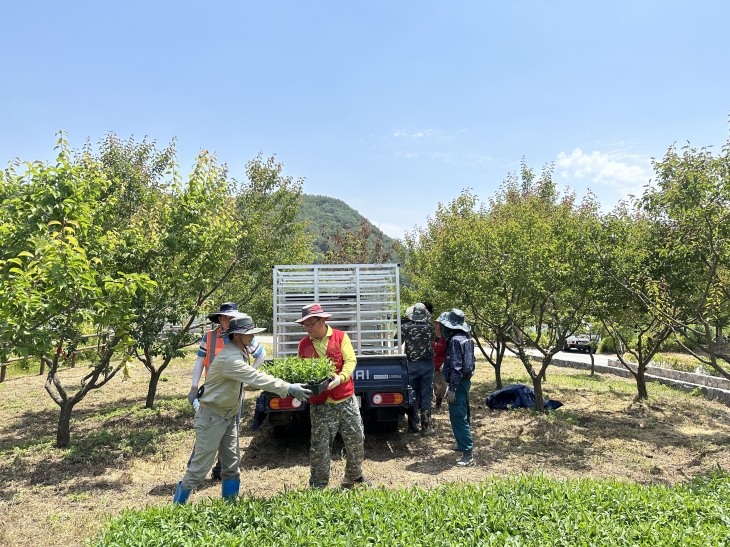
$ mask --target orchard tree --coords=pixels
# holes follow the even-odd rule
[[[136,294],[152,287],[154,283],[145,274],[117,272],[113,259],[119,244],[117,234],[104,228],[111,223],[119,197],[101,165],[86,154],[72,154],[62,132],[57,145],[58,154],[55,164],[14,162],[2,177],[0,195],[0,267],[4,271],[0,283],[0,361],[12,356],[37,356],[48,366],[45,389],[60,408],[56,445],[64,448],[70,444],[70,420],[73,408],[91,391],[111,381],[128,360],[127,350],[131,344],[130,332],[135,319],[132,302]],[[84,333],[95,332],[101,339],[79,387],[65,386],[58,373],[60,367],[67,364],[76,348],[84,345]]]
[[[626,203],[622,203],[610,214],[605,216],[594,237],[599,259],[596,264],[603,274],[600,279],[597,315],[608,334],[617,342],[617,356],[620,362],[636,380],[638,399],[648,399],[648,393],[645,376],[646,368],[672,331],[671,321],[682,318],[683,308],[676,303],[665,308],[663,314],[654,306],[647,305],[640,295],[663,295],[663,300],[672,288],[666,282],[671,266],[661,258],[658,248],[664,236],[659,227],[638,210],[632,208]],[[635,368],[629,364],[629,356],[635,364]]]
[[[136,207],[127,210],[125,241],[131,243],[120,256],[120,268],[147,273],[155,282],[154,286],[138,294],[133,303],[136,320],[132,331],[134,354],[150,373],[146,404],[149,409],[153,406],[159,379],[173,358],[183,356],[185,347],[199,340],[199,334],[192,329],[217,300],[236,300],[244,306],[256,295],[270,291],[271,280],[270,265],[276,262],[300,259],[308,245],[301,226],[294,221],[300,199],[302,181],[281,176],[282,167],[271,158],[265,161],[260,156],[248,163],[246,170],[247,180],[241,183],[229,178],[226,167],[218,164],[215,156],[205,151],[200,153],[185,184],[181,180],[171,146],[160,154],[146,143],[122,142],[108,138],[103,144],[100,157],[121,187],[132,188],[125,193],[137,197]]]
[[[502,324],[504,317],[498,295],[492,293],[480,294],[477,300],[471,300],[475,293],[474,289],[466,291],[465,284],[473,281],[474,276],[469,274],[479,272],[481,265],[477,264],[481,252],[474,237],[475,230],[489,227],[483,224],[485,210],[478,210],[478,198],[467,189],[457,198],[447,205],[439,204],[436,214],[429,218],[426,227],[406,233],[400,253],[404,256],[404,276],[408,277],[409,283],[403,287],[403,297],[409,301],[431,301],[437,311],[447,311],[455,306],[466,311],[472,324],[474,340],[481,353],[494,369],[496,387],[502,388],[501,366],[507,345],[501,329],[493,326]],[[484,344],[489,345],[490,351],[485,351]]]
[[[531,378],[538,411],[543,411],[542,381],[553,356],[561,349],[568,334],[577,330],[595,309],[597,273],[594,267],[595,252],[590,240],[597,217],[597,206],[590,198],[576,206],[573,194],[559,195],[553,182],[551,169],[546,167],[538,178],[523,162],[520,175],[511,174],[490,202],[477,208],[477,199],[467,191],[448,207],[441,206],[426,228],[406,240],[411,252],[419,256],[418,266],[424,266],[429,253],[431,262],[420,274],[409,269],[411,275],[431,278],[422,286],[439,294],[438,301],[463,306],[480,332],[491,331],[513,347]],[[530,348],[540,353],[538,368],[534,367]]]
[[[265,158],[260,154],[246,164],[245,179],[235,197],[235,226],[240,230],[238,243],[240,267],[236,267],[219,292],[219,300],[233,300],[262,324],[270,324],[273,316],[273,281],[272,266],[278,264],[291,264],[310,263],[314,259],[312,248],[314,237],[305,231],[305,223],[296,220],[301,203],[304,179],[283,175],[283,165],[273,156]]]
[[[663,230],[663,239],[659,251],[661,257],[669,266],[664,281],[667,290],[654,292],[636,291],[647,306],[651,306],[671,324],[678,342],[706,366],[730,380],[730,346],[727,341],[728,310],[730,303],[730,139],[716,156],[707,148],[697,149],[688,145],[681,149],[670,147],[662,159],[654,162],[655,185],[646,189],[640,203],[646,213]],[[687,315],[680,318],[671,317],[670,309],[679,305],[687,307]]]

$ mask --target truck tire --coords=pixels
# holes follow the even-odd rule
[[[273,428],[273,434],[274,438],[279,439],[285,438],[287,435],[287,426],[285,425],[274,425]]]

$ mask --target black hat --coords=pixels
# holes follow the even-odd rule
[[[226,336],[237,333],[244,334],[257,334],[266,330],[263,328],[257,328],[252,318],[248,314],[240,313],[230,321],[228,330],[221,333],[221,336]]]
[[[221,305],[219,311],[212,313],[207,316],[208,320],[212,322],[219,323],[219,315],[225,315],[234,318],[243,315],[242,313],[238,311],[237,304],[233,302],[226,302]]]

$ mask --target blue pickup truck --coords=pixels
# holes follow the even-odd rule
[[[397,431],[399,418],[410,408],[415,407],[415,395],[408,382],[407,359],[405,355],[366,355],[357,357],[357,365],[353,374],[355,389],[355,395],[358,399],[363,422],[366,428],[384,431]],[[264,392],[256,400],[254,420],[252,426],[255,430],[266,418],[273,424],[274,437],[282,437],[297,430],[302,433],[309,432],[309,404],[289,397],[281,398],[273,394]]]

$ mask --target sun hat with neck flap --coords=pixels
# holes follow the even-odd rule
[[[255,334],[266,331],[265,329],[256,327],[254,321],[248,314],[240,313],[238,317],[234,317],[229,324],[229,328],[220,335],[225,336],[238,333],[241,334]]]
[[[442,312],[437,321],[451,330],[460,330],[466,333],[470,332],[471,328],[465,320],[465,315],[463,311],[454,307],[453,309],[448,312]]]

